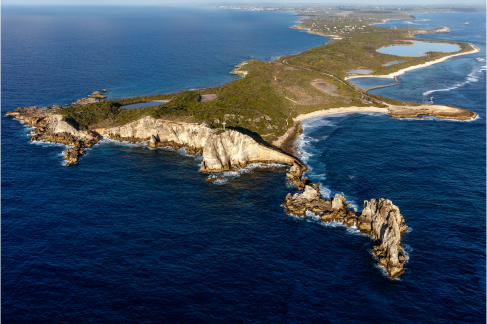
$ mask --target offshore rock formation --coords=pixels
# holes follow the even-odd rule
[[[302,164],[295,161],[290,169],[286,175],[286,176],[299,190],[303,190],[305,187],[305,182],[308,180],[305,177],[305,181],[302,181],[302,176],[305,171],[307,171],[307,168]]]
[[[94,92],[90,95],[88,97],[103,99],[104,99],[106,98],[105,94],[99,91],[96,91]],[[102,89],[105,90],[102,92],[106,92],[106,89]]]
[[[364,207],[362,213],[359,218],[357,226],[361,232],[368,234],[375,238],[378,244],[373,247],[373,251],[378,259],[380,264],[386,268],[392,278],[399,276],[404,272],[405,256],[400,244],[402,236],[407,230],[403,216],[401,215],[398,207],[392,204],[391,200],[381,199],[372,199],[369,201],[364,201]]]
[[[103,92],[98,91],[94,91],[92,94],[87,97],[82,98],[74,102],[71,103],[74,105],[78,105],[76,106],[90,104],[92,103],[104,101],[103,99],[107,98],[106,97],[106,89],[102,89]]]
[[[404,220],[397,206],[393,205],[391,201],[381,198],[368,201],[364,201],[364,207],[362,212],[359,216],[353,210],[349,209],[344,197],[337,193],[334,198],[328,200],[320,196],[319,185],[311,183],[306,177],[304,183],[304,191],[293,195],[288,194],[283,205],[286,209],[288,215],[292,214],[299,217],[305,217],[307,212],[313,213],[320,218],[322,222],[339,222],[349,227],[356,226],[361,232],[371,236],[376,240],[376,244],[372,250],[378,260],[380,265],[384,266],[388,272],[390,280],[400,275],[404,272],[405,259],[404,252],[400,244],[402,236],[407,230]]]
[[[101,99],[85,97],[80,99],[75,102],[72,102],[73,105],[78,105],[76,106],[83,105],[99,102],[104,101]]]
[[[51,110],[46,108],[39,108],[35,107],[20,107],[15,111],[6,113],[6,117],[13,117],[26,123],[31,127],[36,127],[29,135],[32,135],[31,142],[44,140],[44,141],[64,144],[73,147],[65,151],[64,159],[67,161],[67,165],[72,165],[77,163],[80,156],[85,155],[84,148],[90,148],[99,141],[99,137],[91,131],[79,131],[65,121],[63,116],[55,113],[56,109]]]

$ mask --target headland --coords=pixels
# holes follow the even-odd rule
[[[436,105],[422,105],[394,100],[369,94],[346,80],[353,78],[346,73],[352,69],[371,69],[373,76],[393,78],[408,71],[436,64],[455,56],[479,52],[478,48],[470,44],[456,43],[461,49],[455,54],[431,52],[422,57],[404,57],[378,53],[376,49],[393,44],[407,44],[415,35],[436,32],[450,32],[445,28],[429,31],[406,28],[389,29],[371,26],[383,17],[368,13],[356,12],[352,14],[312,16],[298,27],[322,36],[333,36],[334,40],[296,55],[288,55],[271,62],[253,60],[242,62],[232,73],[243,77],[220,87],[166,94],[105,101],[106,91],[96,91],[91,95],[74,102],[72,106],[32,107],[20,107],[6,115],[23,121],[33,128],[31,141],[44,141],[62,143],[71,147],[64,152],[67,165],[76,164],[85,151],[103,138],[134,142],[146,142],[149,147],[186,148],[189,154],[202,154],[200,172],[213,173],[242,168],[251,163],[279,163],[291,166],[287,178],[302,192],[287,196],[284,205],[289,213],[300,217],[311,211],[323,221],[338,221],[350,226],[356,226],[363,232],[375,238],[377,242],[374,253],[393,279],[402,274],[405,262],[400,240],[407,228],[397,206],[387,199],[379,198],[366,201],[361,215],[349,209],[343,197],[337,196],[329,201],[320,196],[319,187],[303,176],[307,166],[293,154],[293,143],[300,130],[301,121],[309,118],[334,114],[371,112],[388,114],[395,118],[412,118],[424,116],[468,121],[477,117],[475,113],[461,108]],[[160,101],[161,105],[124,109],[124,105]],[[388,61],[401,60],[399,64],[384,66]],[[331,26],[337,33],[327,33]]]

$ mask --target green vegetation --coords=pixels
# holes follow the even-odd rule
[[[335,35],[341,38],[296,55],[284,56],[273,62],[250,61],[241,69],[249,72],[246,77],[226,84],[220,87],[166,94],[130,98],[62,108],[61,112],[70,123],[82,129],[119,126],[146,116],[170,120],[205,123],[211,127],[221,128],[224,121],[227,128],[237,129],[261,136],[269,142],[286,132],[297,115],[323,109],[352,106],[368,106],[385,107],[382,103],[401,105],[416,105],[368,94],[344,80],[349,70],[364,68],[374,70],[373,74],[387,74],[409,66],[421,64],[451,54],[449,53],[430,53],[423,57],[403,57],[378,53],[376,49],[393,44],[404,44],[414,40],[414,35],[422,31],[406,28],[381,28],[368,25],[387,19],[413,19],[410,15],[399,7],[380,8],[314,6],[305,10],[291,9],[307,17],[299,27],[321,35]],[[156,106],[126,109],[120,107],[131,104],[153,101],[154,100],[171,100],[167,103]],[[203,94],[216,94],[217,99],[209,102],[200,102]],[[385,63],[399,60],[406,62],[385,67]],[[458,44],[464,52],[471,49],[469,44]],[[326,86],[320,88],[313,85],[314,80]]]

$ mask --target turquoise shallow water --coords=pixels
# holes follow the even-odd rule
[[[60,145],[28,142],[29,129],[15,121],[2,117],[2,323],[230,323],[316,323],[320,322],[343,323],[485,323],[485,33],[481,28],[465,36],[463,22],[485,26],[485,14],[468,14],[422,15],[415,22],[419,28],[450,27],[449,39],[469,41],[484,49],[482,53],[458,58],[401,76],[399,85],[374,91],[397,99],[455,105],[476,111],[481,118],[470,122],[427,120],[402,121],[375,114],[359,114],[307,120],[298,145],[310,168],[308,177],[322,185],[324,195],[342,191],[353,206],[360,210],[364,198],[387,197],[397,204],[412,230],[403,237],[409,260],[401,280],[388,280],[369,253],[374,242],[359,233],[336,224],[321,225],[310,218],[302,219],[287,216],[280,204],[288,192],[296,192],[285,180],[286,167],[247,168],[240,174],[233,172],[221,174],[227,180],[217,183],[206,182],[198,170],[201,157],[186,155],[184,150],[150,150],[144,145],[104,141],[89,151],[76,167],[63,167]],[[2,114],[18,105],[68,103],[100,88],[108,88],[111,98],[126,95],[142,95],[217,85],[237,78],[227,73],[250,55],[265,60],[322,44],[326,39],[287,28],[298,19],[289,13],[183,8],[51,9],[2,9]],[[313,141],[326,135],[325,141]],[[444,90],[461,83],[456,89]]]

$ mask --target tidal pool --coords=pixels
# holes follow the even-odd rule
[[[424,53],[432,51],[437,52],[447,52],[447,53],[459,51],[460,47],[456,45],[445,43],[437,43],[421,42],[415,41],[413,45],[394,45],[382,48],[376,51],[380,53],[401,56],[426,56]]]

